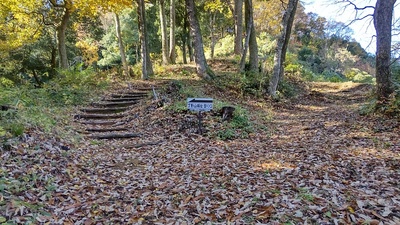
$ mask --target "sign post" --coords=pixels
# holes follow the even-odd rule
[[[201,112],[205,111],[209,111],[213,109],[213,99],[211,98],[188,98],[187,101],[187,108],[192,111],[196,111],[199,113],[197,114],[198,120],[198,132],[201,134],[203,134],[202,129],[202,117]]]

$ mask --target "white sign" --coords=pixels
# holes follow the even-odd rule
[[[188,98],[187,101],[187,108],[192,111],[209,111],[213,109],[213,99],[211,98]]]

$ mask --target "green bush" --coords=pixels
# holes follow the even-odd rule
[[[369,83],[371,84],[376,82],[376,79],[369,74],[367,74],[359,73],[354,76],[352,80],[355,82],[362,83]]]
[[[303,68],[301,72],[301,76],[307,81],[316,81],[317,79],[317,75],[311,70],[307,68]]]
[[[3,134],[7,133],[13,136],[18,136],[24,133],[25,129],[33,127],[41,129],[47,132],[51,132],[56,128],[55,124],[62,123],[69,115],[66,111],[67,107],[78,105],[83,103],[96,96],[98,91],[107,86],[106,80],[98,76],[90,69],[86,70],[73,70],[63,71],[59,77],[44,84],[42,88],[34,88],[31,84],[21,85],[14,87],[0,89],[0,105],[10,105],[17,110],[0,111],[0,126]]]
[[[356,68],[352,68],[347,70],[346,70],[344,74],[346,78],[355,82],[362,83],[371,83],[371,84],[375,82],[375,80],[371,75],[366,72]]]
[[[4,77],[0,77],[0,88],[1,86],[6,88],[10,88],[14,87],[14,82],[11,80]]]
[[[400,117],[400,90],[396,90],[390,97],[388,104],[384,107],[386,108],[380,109],[386,114],[393,116]]]
[[[214,51],[214,55],[217,57],[226,57],[232,55],[234,47],[234,36],[232,35],[228,35],[218,41],[215,46]]]
[[[230,140],[238,138],[247,138],[250,133],[254,132],[254,125],[252,121],[248,118],[249,113],[247,110],[240,107],[235,107],[235,109],[233,117],[230,121],[225,121],[222,123],[222,127],[218,128],[218,130],[214,132],[211,132],[210,136],[212,137],[214,136],[222,140]],[[221,108],[228,104],[222,103],[217,103],[215,108],[217,111]]]

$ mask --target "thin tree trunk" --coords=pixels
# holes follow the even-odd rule
[[[170,63],[168,47],[168,42],[167,27],[165,11],[165,1],[163,0],[159,0],[159,7],[161,32],[162,46],[162,62],[165,66],[166,65]]]
[[[256,33],[254,24],[253,13],[253,7],[252,0],[245,0],[245,4],[246,16],[247,20],[251,20],[250,36],[249,43],[249,71],[252,72],[258,72],[259,68],[258,57],[258,47],[256,37]]]
[[[235,37],[234,52],[236,55],[240,55],[242,53],[243,49],[243,0],[234,0],[235,4],[234,10],[235,10],[234,14],[235,20]]]
[[[144,0],[137,0],[138,8],[139,29],[141,44],[142,67],[142,79],[147,80],[151,76],[154,74],[150,57],[149,49],[148,44],[148,40],[146,24],[145,11],[145,5]]]
[[[240,62],[239,67],[239,71],[242,72],[244,71],[245,67],[246,60],[247,54],[247,52],[249,48],[251,33],[253,25],[253,20],[252,18],[248,18],[246,22],[247,26],[246,31],[246,36],[244,45]],[[247,3],[246,5],[248,5]],[[247,13],[247,10],[246,11]]]
[[[115,14],[115,20],[116,30],[116,34],[118,41],[119,48],[124,74],[125,77],[129,77],[129,69],[128,64],[126,58],[125,49],[122,38],[121,32],[121,28],[119,16],[116,12]]]
[[[284,63],[287,49],[289,42],[292,27],[297,7],[298,3],[298,0],[289,0],[287,8],[283,16],[282,23],[281,22],[282,31],[277,41],[277,45],[275,50],[273,74],[270,80],[269,92],[271,96],[276,96],[276,93],[279,82],[283,79],[284,69]]]
[[[186,40],[187,46],[187,48],[189,56],[189,61],[192,62],[193,62],[193,45],[192,40],[190,36],[190,26],[189,22],[187,18],[188,16],[187,12],[186,11],[186,15],[184,19],[184,34],[187,41]]]
[[[186,8],[188,15],[190,26],[190,33],[193,40],[194,48],[194,58],[196,65],[197,75],[202,78],[205,79],[210,79],[214,77],[214,74],[210,68],[208,67],[204,52],[202,39],[200,27],[197,17],[196,18],[195,5],[194,0],[185,0],[186,4]]]
[[[175,30],[175,23],[176,19],[175,6],[175,0],[170,0],[170,34],[169,57],[171,63],[174,64],[176,63],[176,54],[175,47],[176,43]]]
[[[67,54],[65,36],[66,38],[66,31],[69,19],[70,19],[71,13],[69,9],[67,8],[66,8],[60,24],[57,28],[57,35],[59,58],[59,64],[60,68],[65,69],[67,69],[69,67]]]
[[[181,37],[182,43],[182,52],[183,64],[187,64],[187,58],[186,45],[187,39],[186,35],[182,35],[182,39]]]
[[[391,71],[390,66],[391,62],[391,51],[392,25],[392,21],[394,6],[396,0],[377,0],[375,8],[374,17],[374,24],[375,26],[377,39],[376,44],[376,76],[377,88],[376,92],[377,98],[379,102],[378,106],[386,103],[388,99],[393,92],[393,89],[391,81]]]
[[[210,12],[210,30],[211,44],[210,49],[211,47],[211,59],[215,58],[214,57],[215,48],[216,42],[215,31],[214,33],[215,27],[214,28],[216,17],[217,12]]]
[[[194,61],[194,57],[193,42],[191,38],[189,34],[187,37],[187,44],[189,56],[189,62],[193,62]]]
[[[51,67],[50,78],[51,78],[56,74],[57,60],[56,61],[57,57],[57,48],[54,46],[52,46],[51,53],[51,65],[50,63]]]

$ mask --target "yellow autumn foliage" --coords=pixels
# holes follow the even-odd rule
[[[6,52],[34,42],[41,36],[41,32],[44,26],[45,17],[51,14],[54,10],[50,0],[1,0],[0,5],[0,51]],[[133,5],[132,1],[124,0],[73,0],[65,0],[56,2],[61,5],[72,13],[77,13],[79,17],[96,15],[100,12],[118,12],[125,8],[134,6]],[[54,20],[53,23],[56,24],[60,21],[54,18],[49,18]],[[48,14],[44,15],[46,11]]]
[[[84,62],[85,62],[85,64],[89,65],[96,61],[98,61],[98,44],[94,43],[92,42],[94,41],[86,40],[80,40],[74,45],[81,50]]]
[[[31,43],[35,41],[40,37],[41,33],[41,18],[33,15],[35,15],[39,5],[41,4],[41,0],[2,0],[0,4],[0,51],[6,51],[17,48],[25,44]]]

